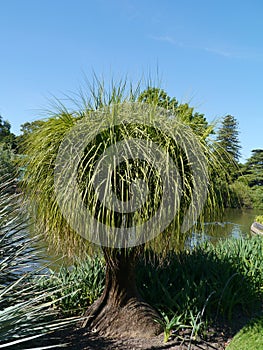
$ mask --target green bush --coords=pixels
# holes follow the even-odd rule
[[[254,186],[251,188],[252,194],[253,207],[259,209],[263,209],[263,186]]]
[[[253,206],[253,194],[251,189],[248,185],[241,181],[236,180],[234,183],[229,186],[230,207],[235,208],[242,208],[240,207],[247,208],[252,208]]]
[[[262,257],[263,251],[263,240],[259,237],[255,237],[251,239],[230,239],[220,242],[215,246],[211,243],[207,242],[191,251],[186,251],[179,254],[172,254],[171,263],[163,266],[154,266],[140,269],[139,284],[141,292],[151,303],[167,313],[176,314],[185,313],[186,320],[191,313],[197,315],[203,308],[206,303],[206,317],[209,319],[214,319],[218,317],[223,317],[230,321],[233,317],[235,311],[241,311],[247,314],[251,314],[259,309],[263,293],[263,261]]]

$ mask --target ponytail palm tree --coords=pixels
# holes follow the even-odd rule
[[[125,85],[121,83],[106,92],[102,84],[98,83],[97,89],[92,88],[89,99],[83,98],[84,104],[78,111],[69,111],[63,106],[47,119],[43,125],[29,135],[26,141],[27,169],[24,180],[25,192],[30,200],[31,214],[38,229],[46,234],[47,240],[54,246],[70,255],[102,252],[106,265],[106,282],[103,294],[87,311],[87,325],[105,334],[149,337],[160,332],[160,326],[156,321],[159,317],[158,313],[140,297],[136,285],[136,263],[139,258],[148,256],[149,252],[154,251],[157,256],[165,256],[171,249],[177,250],[183,247],[188,234],[202,216],[202,209],[213,205],[213,196],[210,192],[209,183],[209,173],[213,157],[204,135],[195,134],[191,128],[183,122],[179,115],[175,115],[168,109],[144,102],[138,102],[138,93],[131,89],[127,92]]]

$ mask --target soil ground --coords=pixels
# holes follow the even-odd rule
[[[175,337],[166,343],[163,342],[163,336],[162,334],[156,337],[147,339],[131,338],[114,338],[104,337],[96,333],[90,332],[83,328],[72,328],[58,332],[44,339],[42,339],[41,344],[34,344],[34,346],[48,346],[56,344],[58,345],[54,349],[61,349],[62,344],[64,345],[62,349],[81,350],[163,350],[223,350],[233,337],[235,331],[225,328],[209,328],[207,334],[206,339],[198,339],[195,341],[190,342],[188,331],[183,331],[180,335],[180,337]]]

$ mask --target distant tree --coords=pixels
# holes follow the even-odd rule
[[[4,121],[1,115],[0,118],[0,141],[1,141],[7,136],[10,134],[11,125],[10,124],[8,121]]]
[[[230,200],[232,208],[238,206],[241,207],[249,207],[261,209],[263,208],[263,149],[254,149],[251,156],[245,163],[241,165],[238,178],[230,185],[231,191],[231,198]]]
[[[11,125],[8,121],[4,120],[3,119],[1,115],[0,117],[0,144],[2,144],[2,148],[5,149],[15,149],[16,145],[15,140],[15,136],[12,132],[11,134]]]
[[[258,186],[263,186],[263,149],[254,149],[251,156],[244,165],[243,169],[243,173],[245,178],[248,182],[249,187]]]
[[[239,138],[238,123],[236,118],[230,115],[228,115],[223,118],[223,120],[221,128],[219,128],[217,136],[217,142],[222,149],[227,152],[228,156],[233,160],[238,163],[240,156],[240,151],[241,147],[240,145]]]
[[[194,108],[189,106],[186,102],[185,104],[180,104],[177,109],[177,114],[182,120],[184,122],[190,126],[195,133],[196,134],[202,136],[205,140],[209,135],[214,133],[213,126],[207,122],[207,120],[204,115],[197,112],[194,112]]]
[[[181,104],[180,105],[175,97],[171,98],[165,91],[159,88],[150,87],[145,90],[139,95],[138,100],[140,102],[156,105],[169,110],[183,122],[191,127],[196,134],[205,138],[210,134],[213,133],[213,126],[208,123],[204,115],[194,112],[194,108],[189,106],[187,103]]]
[[[32,122],[27,122],[23,124],[20,127],[20,131],[21,129],[22,134],[27,135],[32,132],[39,128],[43,125],[45,121],[43,120],[36,120]]]
[[[40,120],[36,120],[32,122],[27,122],[21,125],[20,127],[21,135],[17,136],[16,139],[18,151],[18,153],[23,154],[24,152],[24,145],[26,141],[26,140],[30,134],[40,128],[45,122],[46,121]]]
[[[223,118],[222,125],[218,131],[216,140],[218,145],[217,150],[219,156],[224,163],[224,168],[227,169],[228,175],[228,182],[233,182],[237,178],[238,174],[238,163],[240,156],[240,150],[241,148],[239,140],[238,122],[237,122],[236,118],[230,115],[228,115]]]
[[[14,178],[15,176],[16,171],[15,156],[14,151],[16,148],[15,136],[11,131],[11,124],[0,116],[0,175],[1,179]]]
[[[0,178],[14,178],[16,173],[15,156],[12,150],[5,147],[4,146],[3,142],[1,145],[0,143]]]
[[[138,98],[139,103],[140,102],[157,105],[163,108],[170,110],[175,111],[178,106],[178,102],[175,98],[171,98],[165,91],[159,88],[149,87],[149,88],[143,91]]]
[[[228,206],[232,208],[253,208],[254,204],[253,203],[253,196],[254,194],[250,187],[247,184],[247,183],[241,180],[237,179],[229,186],[229,193]]]

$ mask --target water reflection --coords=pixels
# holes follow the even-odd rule
[[[193,232],[191,237],[187,241],[186,246],[191,248],[207,240],[215,242],[222,238],[227,238],[232,237],[234,238],[247,237],[251,235],[250,231],[250,227],[254,220],[255,216],[263,214],[262,211],[249,209],[244,210],[236,209],[226,209],[222,216],[218,221],[210,222],[206,222],[200,230]]]

